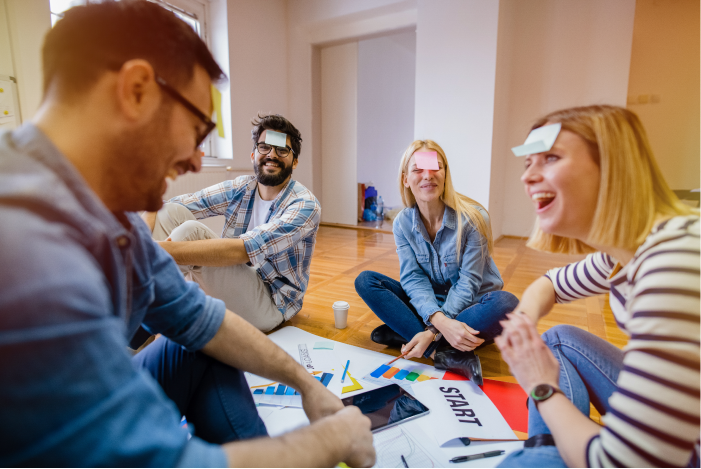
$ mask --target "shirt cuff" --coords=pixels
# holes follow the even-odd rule
[[[187,335],[197,338],[187,345],[187,349],[191,351],[197,351],[204,347],[217,333],[223,321],[225,315],[226,309],[225,303],[221,300],[206,296],[204,310],[204,314],[201,314],[195,323],[193,323]]]
[[[220,446],[208,443],[196,437],[192,437],[187,443],[175,467],[228,467],[228,461],[226,455]]]
[[[421,317],[426,325],[430,325],[431,324],[429,319],[431,315],[438,311],[441,311],[441,308],[436,304],[428,304],[423,307],[418,312]]]
[[[265,241],[259,232],[251,231],[240,235],[239,238],[244,242],[244,246],[252,265],[262,264],[266,257],[265,245]]]

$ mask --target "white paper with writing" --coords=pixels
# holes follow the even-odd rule
[[[426,433],[433,435],[439,445],[443,445],[449,441],[462,437],[485,440],[518,440],[516,436],[496,407],[482,390],[471,381],[455,381],[430,380],[419,383],[413,384],[412,387],[417,399],[430,409],[430,413],[422,419]]]

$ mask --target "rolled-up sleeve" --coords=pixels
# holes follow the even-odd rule
[[[400,282],[403,289],[409,297],[412,305],[426,324],[430,323],[429,319],[432,314],[440,310],[429,278],[418,263],[416,258],[416,254],[403,231],[400,223],[395,219],[393,226],[393,232],[400,264]]]
[[[271,221],[241,235],[240,237],[243,241],[250,260],[253,265],[262,264],[266,258],[270,258],[294,246],[319,227],[320,215],[320,204],[314,199],[299,199],[289,204],[280,216],[275,218]]]
[[[214,216],[225,215],[227,210],[232,193],[238,189],[235,185],[235,181],[229,180],[200,190],[194,193],[181,195],[172,198],[167,202],[181,204],[187,208],[198,219],[202,219]]]

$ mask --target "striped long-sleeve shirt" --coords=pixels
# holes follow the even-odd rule
[[[617,382],[617,388],[609,400],[610,411],[602,418],[604,426],[599,434],[590,440],[586,451],[588,467],[607,467],[686,466],[699,442],[700,377],[699,341],[700,337],[700,273],[699,216],[674,217],[654,229],[629,263],[622,268],[614,259],[604,253],[593,253],[583,260],[547,273],[555,288],[557,302],[561,303],[604,293],[610,293],[610,305],[619,327],[630,336],[624,351],[623,367]]]

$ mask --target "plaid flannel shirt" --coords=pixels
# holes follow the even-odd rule
[[[273,202],[265,224],[247,232],[253,209],[258,180],[253,176],[241,176],[233,180],[225,181],[194,193],[175,197],[168,201],[185,205],[197,219],[221,215],[227,217],[221,238],[242,238],[252,265],[269,288],[278,310],[288,319],[295,315],[302,307],[304,294],[308,285],[311,260],[319,224],[321,207],[314,195],[298,181],[290,180]]]

